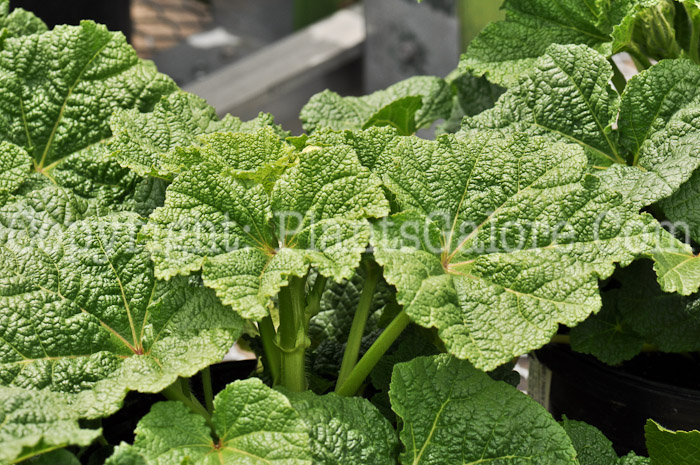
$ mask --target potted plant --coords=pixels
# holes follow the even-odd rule
[[[633,94],[652,87],[662,70],[679,66],[677,81],[693,75],[692,61],[662,62],[630,81],[622,98],[607,84],[613,73],[605,55],[585,45],[552,45],[537,56],[493,61],[523,76],[514,84],[461,73],[449,78],[415,77],[363,98],[343,98],[328,91],[315,96],[302,111],[306,134],[291,136],[264,113],[247,123],[229,115],[220,120],[206,101],[181,91],[149,62],[139,60],[121,35],[89,21],[49,30],[28,12],[9,9],[0,1],[0,324],[0,462],[142,464],[521,463],[574,464],[694,463],[699,432],[672,432],[650,419],[645,428],[649,459],[633,453],[620,458],[601,431],[574,418],[560,421],[513,386],[512,358],[547,345],[563,326],[574,328],[599,311],[613,279],[641,260],[653,261],[656,283],[665,292],[690,296],[700,285],[695,254],[657,221],[662,211],[671,216],[658,194],[670,199],[694,174],[691,97],[664,98],[650,118],[648,101]],[[236,340],[258,353],[259,363],[251,377],[222,385],[220,361]],[[440,131],[459,130],[427,141],[412,134],[444,118]],[[625,26],[647,10],[633,5],[613,9]],[[492,35],[487,28],[465,64],[480,72],[473,56]],[[576,93],[556,101],[561,82]]]

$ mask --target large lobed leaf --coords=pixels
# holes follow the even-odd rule
[[[665,60],[631,79],[621,98],[609,85],[612,70],[604,57],[586,46],[552,45],[536,62],[532,70],[501,98],[494,108],[466,121],[467,127],[492,128],[507,132],[524,132],[577,144],[586,151],[591,167],[608,186],[623,194],[626,200],[639,208],[658,203],[670,220],[688,224],[691,238],[697,239],[700,212],[693,194],[697,182],[693,173],[700,165],[700,106],[697,91],[700,86],[700,68],[688,60]],[[666,238],[653,258],[659,260],[660,281],[666,290],[689,294],[699,289],[697,258],[676,241]],[[674,274],[669,274],[669,267],[674,267]],[[684,267],[676,266],[681,260]]]
[[[267,387],[258,378],[231,383],[214,398],[214,410],[211,421],[218,440],[214,440],[204,418],[191,412],[180,402],[162,402],[153,406],[150,412],[138,424],[133,446],[123,444],[116,448],[114,455],[105,463],[109,465],[134,464],[152,465],[161,464],[175,465],[180,464],[201,465],[205,464],[236,465],[312,465],[307,427],[285,396]]]
[[[105,27],[85,20],[79,27],[59,26],[48,32],[4,39],[0,56],[0,139],[9,141],[25,149],[33,159],[40,170],[58,162],[69,155],[109,136],[110,132],[108,123],[111,113],[118,108],[150,109],[162,95],[172,92],[175,86],[172,80],[157,72],[153,63],[140,61],[121,33],[109,32]]]
[[[167,191],[165,206],[154,211],[146,230],[156,266],[156,276],[164,279],[201,270],[205,285],[214,289],[225,304],[230,305],[245,318],[261,319],[267,315],[271,301],[290,276],[304,277],[312,265],[324,276],[339,280],[351,278],[369,239],[369,225],[366,218],[384,216],[388,210],[380,182],[369,170],[361,165],[354,150],[348,147],[308,147],[296,155],[299,159],[271,184],[258,182],[259,171],[269,165],[270,156],[285,156],[269,150],[270,143],[262,143],[258,138],[241,140],[231,135],[214,145],[212,152],[201,151],[201,162],[176,178]],[[263,139],[277,136],[262,133]]]
[[[506,20],[492,23],[482,30],[472,42],[460,65],[464,69],[469,69],[480,75],[486,74],[491,81],[508,87],[517,84],[520,76],[529,71],[537,59],[553,44],[576,44],[589,46],[608,57],[628,46],[638,46],[632,43],[636,17],[664,2],[660,0],[628,0],[606,1],[571,0],[506,0],[503,7],[506,11]]]
[[[692,465],[697,462],[697,459],[700,453],[700,431],[696,430],[690,431],[672,431],[665,428],[650,419],[645,426],[645,437],[647,447],[651,461],[651,465]]]
[[[448,118],[452,110],[453,96],[450,86],[442,79],[430,76],[416,76],[394,84],[387,88],[362,97],[342,97],[334,92],[327,90],[313,96],[301,111],[300,116],[306,131],[310,133],[322,128],[329,128],[335,130],[356,130],[374,126],[392,126],[405,135],[413,134],[418,129],[429,126],[437,120]]]
[[[257,118],[248,122],[243,122],[239,119],[228,115],[220,121],[216,114],[215,110],[202,99],[194,94],[179,91],[166,96],[156,103],[152,113],[141,113],[136,109],[117,111],[109,123],[115,138],[110,143],[111,150],[121,165],[130,168],[140,175],[148,175],[169,178],[179,171],[178,160],[183,149],[199,144],[199,136],[219,132],[254,132],[265,127],[273,128],[279,136],[285,135],[281,129],[274,125],[274,121],[270,115],[262,114]],[[168,158],[176,164],[168,164]]]
[[[52,450],[70,445],[87,446],[102,433],[98,430],[82,429],[78,423],[79,417],[63,395],[45,390],[37,391],[13,387],[0,387],[0,454],[0,464],[16,463]]]
[[[560,323],[573,326],[601,307],[597,281],[612,274],[615,263],[629,264],[636,256],[652,251],[658,225],[650,215],[638,214],[617,193],[602,188],[595,178],[586,175],[587,165],[583,151],[570,144],[551,144],[544,140],[485,131],[466,134],[463,139],[444,135],[434,142],[411,137],[398,138],[387,148],[375,167],[403,211],[376,224],[372,241],[377,261],[384,266],[385,280],[397,288],[397,299],[414,322],[426,327],[437,327],[449,353],[471,360],[477,367],[488,370],[548,342]]]
[[[231,309],[220,304],[212,292],[202,287],[193,279],[180,278],[165,282],[156,280],[149,254],[136,239],[141,223],[137,215],[124,213],[99,217],[82,202],[58,188],[46,188],[7,203],[0,211],[2,245],[0,249],[0,368],[0,384],[70,393],[81,415],[93,417],[114,412],[128,390],[157,393],[181,376],[188,377],[212,363],[219,361],[242,332],[243,322]]]
[[[10,0],[0,0],[0,47],[1,49],[3,40],[9,37],[21,36],[45,32],[47,28],[46,24],[39,18],[33,14],[21,8],[13,8],[12,12],[9,11],[10,4]]]
[[[571,330],[572,349],[591,354],[603,361],[613,365],[632,358],[640,352],[644,343],[651,343],[664,352],[692,352],[700,350],[700,302],[697,294],[688,297],[662,292],[647,261],[638,261],[613,275],[621,286],[605,293],[602,311]]]
[[[314,465],[334,465],[339,463],[356,464],[391,465],[396,464],[395,454],[398,444],[396,433],[391,425],[368,400],[360,398],[344,398],[332,393],[320,397],[308,391],[303,393],[287,393],[292,405],[297,410],[307,426],[310,438],[310,447]]]
[[[523,463],[576,464],[576,453],[566,433],[541,406],[525,395],[503,382],[490,380],[489,376],[468,363],[443,354],[435,357],[421,357],[394,367],[390,393],[392,407],[402,421],[400,438],[404,446],[400,459],[402,464],[431,465],[459,463],[476,465],[481,463],[518,464]]]

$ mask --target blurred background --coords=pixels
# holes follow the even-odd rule
[[[327,88],[344,95],[359,95],[383,88],[411,76],[425,74],[445,76],[457,66],[459,56],[479,30],[489,22],[501,18],[500,0],[424,0],[419,4],[414,0],[202,0],[113,0],[100,2],[93,0],[11,0],[11,8],[20,7],[34,12],[51,27],[58,24],[76,24],[82,19],[91,19],[123,32],[141,57],[153,60],[161,71],[171,76],[180,86],[205,98],[220,114],[231,113],[244,119],[255,117],[260,111],[271,112],[283,126],[294,133],[302,132],[298,112],[313,94]]]

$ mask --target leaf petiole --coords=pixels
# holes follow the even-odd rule
[[[363,335],[370,310],[375,290],[381,274],[379,267],[375,262],[368,260],[363,260],[363,265],[366,271],[366,277],[358,305],[353,320],[345,350],[336,386],[336,390],[342,385],[356,366]]]
[[[200,373],[205,402],[205,406],[209,413],[213,413],[214,408],[213,403],[213,390],[212,385],[211,372],[210,367],[205,367]]]
[[[381,358],[396,340],[402,332],[410,323],[410,319],[403,309],[387,327],[359,361],[350,374],[345,382],[336,389],[337,394],[343,396],[354,396],[369,374]]]
[[[282,288],[279,293],[279,307],[280,323],[277,338],[277,345],[280,351],[280,384],[293,392],[301,392],[306,390],[305,359],[305,350],[308,345],[308,338],[306,334],[306,311],[305,286],[306,278],[290,276],[288,285]]]
[[[276,344],[276,332],[274,325],[270,316],[266,316],[259,324],[259,330],[262,342],[264,352],[267,363],[266,369],[268,369],[273,380],[274,385],[278,383],[280,378],[280,352],[279,348]]]
[[[194,413],[203,417],[211,430],[212,434],[215,435],[215,429],[211,415],[207,410],[197,399],[190,395],[185,394],[182,389],[182,381],[179,377],[174,383],[163,390],[161,394],[169,400],[178,401],[184,404]]]

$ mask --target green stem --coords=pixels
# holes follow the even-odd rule
[[[211,415],[201,403],[191,396],[185,394],[182,390],[182,385],[180,380],[176,380],[173,384],[161,391],[161,394],[169,400],[178,401],[184,404],[194,413],[203,417],[210,428],[213,434],[215,434],[215,428],[212,422]]]
[[[189,379],[184,378],[180,377],[182,378],[179,378],[181,389],[184,395],[191,397],[192,397],[192,395],[189,384]]]
[[[275,344],[276,336],[276,332],[271,317],[267,315],[259,324],[259,328],[264,352],[267,363],[266,369],[268,369],[273,380],[273,384],[278,384],[280,377],[280,367],[281,359],[279,347]]]
[[[364,261],[366,272],[366,278],[363,285],[363,288],[353,320],[347,342],[336,386],[336,388],[340,387],[346,380],[356,365],[365,328],[377,284],[381,274],[377,264],[370,261]]]
[[[308,332],[308,321],[320,311],[320,303],[327,280],[326,277],[319,274],[316,278],[312,289],[307,297],[306,314],[306,329]]]
[[[308,345],[308,339],[306,335],[305,294],[305,278],[289,277],[289,284],[280,290],[279,297],[279,308],[280,322],[278,336],[278,345],[281,357],[280,368],[280,380],[282,385],[293,392],[301,392],[306,390],[305,361],[305,350]]]
[[[209,413],[213,413],[214,408],[213,403],[213,392],[211,374],[210,367],[206,367],[200,373],[205,402],[205,406]]]
[[[641,71],[650,68],[652,65],[651,61],[634,46],[630,45],[624,49],[632,57],[635,64],[638,70]]]
[[[359,361],[350,374],[345,382],[336,389],[336,393],[342,396],[351,396],[355,395],[369,374],[381,358],[391,346],[410,322],[408,315],[402,310],[387,327]]]
[[[613,76],[612,81],[619,94],[622,94],[626,86],[627,81],[625,77],[617,65],[611,57],[609,60],[613,70]]]

